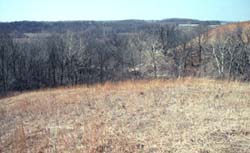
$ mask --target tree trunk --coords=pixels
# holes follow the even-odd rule
[[[61,74],[60,81],[60,85],[63,85],[64,77],[64,65],[62,63],[61,68]]]
[[[100,67],[100,73],[99,80],[102,84],[103,80],[103,64],[101,62]]]
[[[3,92],[6,92],[6,82],[5,77],[6,79],[5,72],[5,60],[4,47],[1,47],[2,57],[1,55],[2,66],[2,70],[1,68],[2,73],[3,87]]]
[[[198,42],[199,40],[199,44],[198,57],[198,64],[200,67],[202,60],[202,56],[201,58],[202,54],[202,50],[201,41],[201,36],[200,34],[198,40],[199,38]]]

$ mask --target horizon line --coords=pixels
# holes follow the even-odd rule
[[[99,20],[93,19],[78,19],[54,20],[25,20],[27,19],[21,20],[16,20],[4,21],[0,21],[0,23],[5,23],[22,22],[82,22],[86,21],[93,22],[107,22],[124,21],[161,21],[174,19],[179,20],[193,20],[205,22],[207,21],[211,21],[228,22],[245,22],[250,21],[250,19],[248,20],[222,20],[210,19],[206,20],[193,18],[180,18],[175,17],[171,18],[155,19],[140,19],[136,18],[120,19]]]

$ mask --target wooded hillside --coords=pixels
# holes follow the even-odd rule
[[[85,21],[63,22],[22,22],[0,23],[0,93],[5,93],[8,91],[16,91],[65,85],[84,84],[91,84],[99,82],[146,78],[175,78],[188,76],[222,78],[244,80],[250,80],[250,26],[249,22],[220,25],[220,21],[203,21],[183,19],[169,19],[160,21],[129,20],[121,21]]]

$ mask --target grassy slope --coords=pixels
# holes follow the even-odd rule
[[[64,88],[51,90],[37,91],[25,93],[20,95],[0,100],[0,147],[2,152],[86,152],[90,153],[99,152],[144,152],[149,153],[153,152],[202,153],[250,153],[250,85],[245,83],[216,81],[205,79],[195,79],[187,78],[183,80],[174,80],[135,81],[137,82],[130,81],[113,84],[109,83],[88,87],[80,86],[72,88]]]
[[[215,43],[219,41],[225,41],[226,37],[227,39],[228,37],[227,35],[231,33],[235,33],[236,31],[240,29],[242,30],[240,34],[241,34],[242,39],[245,43],[249,43],[247,36],[247,34],[249,38],[250,32],[249,34],[250,26],[250,21],[246,21],[246,22],[233,23],[220,26],[219,26],[208,31],[207,36],[203,37],[203,41],[205,41],[210,44],[213,43]],[[196,40],[197,42],[197,39]]]

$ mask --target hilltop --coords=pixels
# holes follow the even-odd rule
[[[129,81],[113,83],[98,84],[91,86],[81,86],[33,91],[6,98],[0,100],[0,152],[6,153],[9,152],[17,153],[26,152],[70,152],[75,153],[79,152],[94,153],[108,152],[112,153],[127,152],[149,153],[154,152],[167,152],[172,153],[176,152],[189,153],[233,153],[238,152],[245,153],[249,153],[250,147],[250,133],[249,129],[250,123],[250,86],[248,83],[217,81],[206,79],[199,79],[185,78],[187,79],[169,80],[153,80]]]

